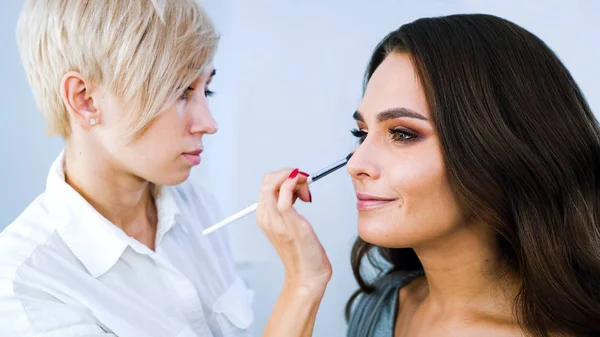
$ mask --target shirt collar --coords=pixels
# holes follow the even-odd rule
[[[165,234],[169,232],[176,224],[180,224],[182,215],[181,211],[177,203],[174,195],[176,192],[173,187],[163,186],[157,191],[156,205],[158,220],[156,239],[156,246],[158,246]],[[185,226],[180,226],[185,233],[187,231]]]
[[[93,277],[101,276],[114,266],[128,246],[142,254],[149,254],[153,252],[145,246],[129,236],[103,216],[95,209],[65,181],[64,164],[64,150],[52,165],[48,176],[45,197],[45,201],[51,213],[60,220],[60,225],[56,228],[59,234],[73,253],[82,263]],[[178,221],[180,211],[168,188],[162,188],[156,201],[158,216],[157,245],[159,241]]]

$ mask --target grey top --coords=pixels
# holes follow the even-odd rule
[[[351,315],[348,324],[348,330],[347,337],[393,337],[395,320],[397,311],[398,295],[399,289],[413,280],[423,275],[423,270],[417,271],[395,271],[384,276],[375,282],[375,291],[369,294],[361,294],[353,305]]]

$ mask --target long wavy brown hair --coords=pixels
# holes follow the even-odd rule
[[[439,137],[450,183],[465,211],[494,228],[505,266],[520,276],[520,289],[514,301],[515,314],[522,328],[532,336],[549,336],[551,332],[590,336],[600,336],[600,128],[581,91],[569,72],[547,45],[533,34],[512,22],[490,15],[473,14],[420,19],[405,25],[387,35],[375,49],[365,76],[365,87],[376,69],[390,52],[404,52],[410,55],[422,83],[434,126]],[[352,303],[359,294],[373,292],[375,280],[367,280],[361,273],[361,266],[370,263],[381,269],[382,273],[399,270],[419,270],[422,266],[415,252],[409,248],[393,249],[374,246],[358,238],[353,247],[351,255],[353,271],[360,288],[349,300],[346,311],[348,317]],[[378,252],[383,259],[383,264],[372,258]]]

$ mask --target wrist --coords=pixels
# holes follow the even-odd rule
[[[323,297],[325,291],[328,283],[328,281],[304,280],[290,279],[286,279],[284,283],[283,291],[289,294],[300,297],[311,299],[311,298],[319,300]]]

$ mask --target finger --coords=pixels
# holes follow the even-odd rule
[[[312,195],[311,195],[307,181],[309,176],[309,174],[302,171],[298,171],[301,176],[299,178],[299,185],[296,189],[296,194],[299,198],[305,202],[312,202]]]
[[[310,175],[302,171],[299,171],[298,181],[296,187],[295,186],[294,202],[295,204],[296,199],[299,198],[303,201],[306,202],[312,202],[312,198],[311,194],[309,190],[307,181],[309,176]]]
[[[288,212],[292,208],[297,196],[296,192],[299,188],[301,184],[305,183],[307,178],[306,176],[299,173],[299,170],[294,170],[282,184],[279,191],[279,196],[277,204],[278,211],[282,213]]]
[[[259,207],[263,206],[267,206],[271,207],[276,208],[279,191],[281,185],[289,175],[292,171],[292,169],[284,169],[269,173],[264,176],[259,197]]]
[[[256,220],[260,228],[269,236],[269,233],[273,232],[278,233],[285,231],[285,224],[277,207],[281,186],[281,184],[287,180],[293,170],[289,168],[284,169],[269,173],[264,176],[256,214]]]
[[[273,219],[281,215],[279,204],[284,205],[286,204],[292,206],[298,196],[305,202],[311,200],[310,192],[308,192],[306,183],[309,175],[296,169],[292,170],[288,168],[270,173],[263,177],[263,183],[257,211],[257,222],[261,225],[268,225],[275,222],[267,220],[269,218]],[[287,199],[280,202],[281,198],[282,187],[288,180],[293,180],[294,184],[289,185],[287,189]],[[304,187],[301,187],[299,195],[293,192],[299,189],[299,184],[304,184]]]
[[[270,193],[274,195],[279,191],[282,184],[290,175],[295,169],[290,168],[286,168],[280,170],[269,173],[264,176],[261,191],[265,193]]]
[[[306,184],[309,175],[308,174],[297,169],[286,168],[281,170],[270,173],[264,176],[261,190],[261,194],[264,196],[273,198],[278,199],[279,193],[280,193],[281,185],[291,176],[292,172],[298,180],[298,185]],[[307,195],[301,200],[307,201]],[[293,172],[297,170],[297,174]]]
[[[301,184],[303,185],[299,185],[296,189],[296,196],[300,199],[305,202],[312,202],[312,197],[308,184]]]
[[[256,221],[260,228],[267,231],[280,215],[277,209],[277,204],[279,189],[281,182],[279,181],[284,181],[292,170],[291,168],[280,170],[266,174],[263,177],[256,214]]]

